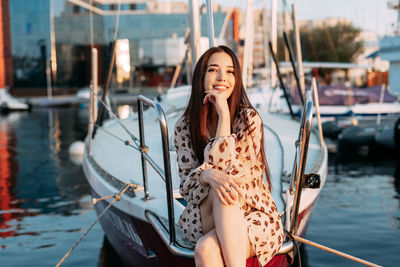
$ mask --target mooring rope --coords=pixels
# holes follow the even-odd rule
[[[351,260],[365,265],[368,266],[377,267],[381,267],[381,266],[353,256],[328,247],[322,245],[303,238],[295,235],[291,235],[295,238],[294,239],[305,244],[313,246],[317,248],[334,254]]]
[[[71,253],[78,245],[87,235],[89,232],[95,225],[100,219],[111,207],[115,202],[121,200],[122,195],[131,187],[135,188],[136,185],[130,183],[126,183],[124,188],[118,193],[112,196],[106,198],[114,197],[113,201],[108,204],[108,205],[101,213],[98,217],[89,227],[83,234],[75,243],[71,248],[57,264],[56,267],[59,267]],[[98,201],[95,202],[102,200],[103,199],[93,199]]]

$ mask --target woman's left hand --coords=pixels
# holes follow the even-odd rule
[[[208,184],[214,190],[218,196],[221,202],[225,205],[234,205],[239,199],[239,197],[243,198],[244,196],[243,192],[240,186],[246,181],[240,178],[233,178],[221,171],[213,169],[209,169],[202,172],[200,176],[200,183],[204,184]]]

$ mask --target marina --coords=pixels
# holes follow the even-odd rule
[[[73,108],[34,110],[30,113],[16,113],[1,116],[1,128],[2,181],[7,181],[1,192],[2,219],[1,223],[0,256],[3,266],[25,266],[27,262],[36,262],[35,266],[54,266],[72,245],[97,217],[91,202],[90,192],[81,167],[72,161],[67,149],[75,140],[82,140],[86,130],[86,121],[81,119],[81,110]],[[373,155],[344,162],[335,161],[336,154],[329,154],[327,181],[312,215],[306,237],[311,240],[384,266],[397,266],[399,258],[397,241],[400,237],[400,214],[399,201],[400,197],[399,162],[394,156],[378,157]],[[65,266],[118,266],[118,259],[103,242],[105,233],[97,224],[65,262]],[[308,246],[302,249],[303,266],[355,266],[353,262]],[[3,155],[8,155],[5,161]]]
[[[397,47],[400,34],[400,15],[386,32],[368,29],[352,16],[299,19],[295,1],[247,1],[230,5],[222,1],[96,0],[50,0],[41,2],[0,0],[0,246],[0,259],[8,266],[25,266],[27,261],[39,266],[158,266],[162,267],[229,266],[239,263],[248,267],[331,266],[395,266],[399,260],[397,240],[400,236],[400,100]],[[400,6],[389,0],[385,9],[400,14]],[[366,8],[352,7],[360,13]]]

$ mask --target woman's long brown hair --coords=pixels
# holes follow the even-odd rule
[[[233,51],[229,48],[225,46],[219,46],[208,49],[199,59],[195,67],[192,80],[192,89],[190,99],[185,111],[184,116],[189,120],[189,129],[191,140],[196,156],[200,162],[204,162],[204,150],[207,143],[206,131],[207,127],[207,118],[212,108],[212,103],[203,104],[203,100],[205,96],[204,81],[208,62],[211,56],[216,53],[225,53],[229,55],[233,62],[235,81],[235,85],[231,95],[228,100],[228,104],[230,112],[231,124],[231,129],[233,129],[233,122],[235,117],[240,116],[240,111],[246,108],[254,109],[249,100],[242,82],[242,78],[239,61]],[[271,189],[271,184],[269,168],[266,159],[264,147],[264,133],[262,128],[261,147],[260,151],[262,156],[262,160],[270,191]],[[246,120],[246,129],[250,127],[247,118]]]

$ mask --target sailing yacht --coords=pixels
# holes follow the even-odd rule
[[[190,94],[190,85],[171,89],[153,100],[139,95],[137,105],[138,111],[123,119],[115,115],[104,99],[100,101],[102,106],[94,124],[97,105],[96,94],[92,92],[90,101],[89,132],[85,140],[85,152],[83,162],[84,173],[91,188],[95,208],[106,236],[126,266],[194,266],[194,245],[185,238],[177,223],[180,216],[185,207],[185,203],[179,193],[179,179],[177,172],[176,153],[172,144],[173,127],[184,111]],[[271,113],[262,107],[258,111],[264,122],[265,146],[266,156],[271,170],[272,194],[287,231],[294,235],[304,236],[314,206],[326,180],[328,155],[321,136],[312,128],[313,104],[311,93],[308,92],[300,121],[287,114]],[[295,241],[288,238],[276,256],[266,266],[288,266],[294,254],[298,254]],[[102,110],[109,112],[110,119],[101,122]],[[254,266],[258,264],[256,258],[249,258],[246,266]],[[108,93],[106,87],[103,93]]]

